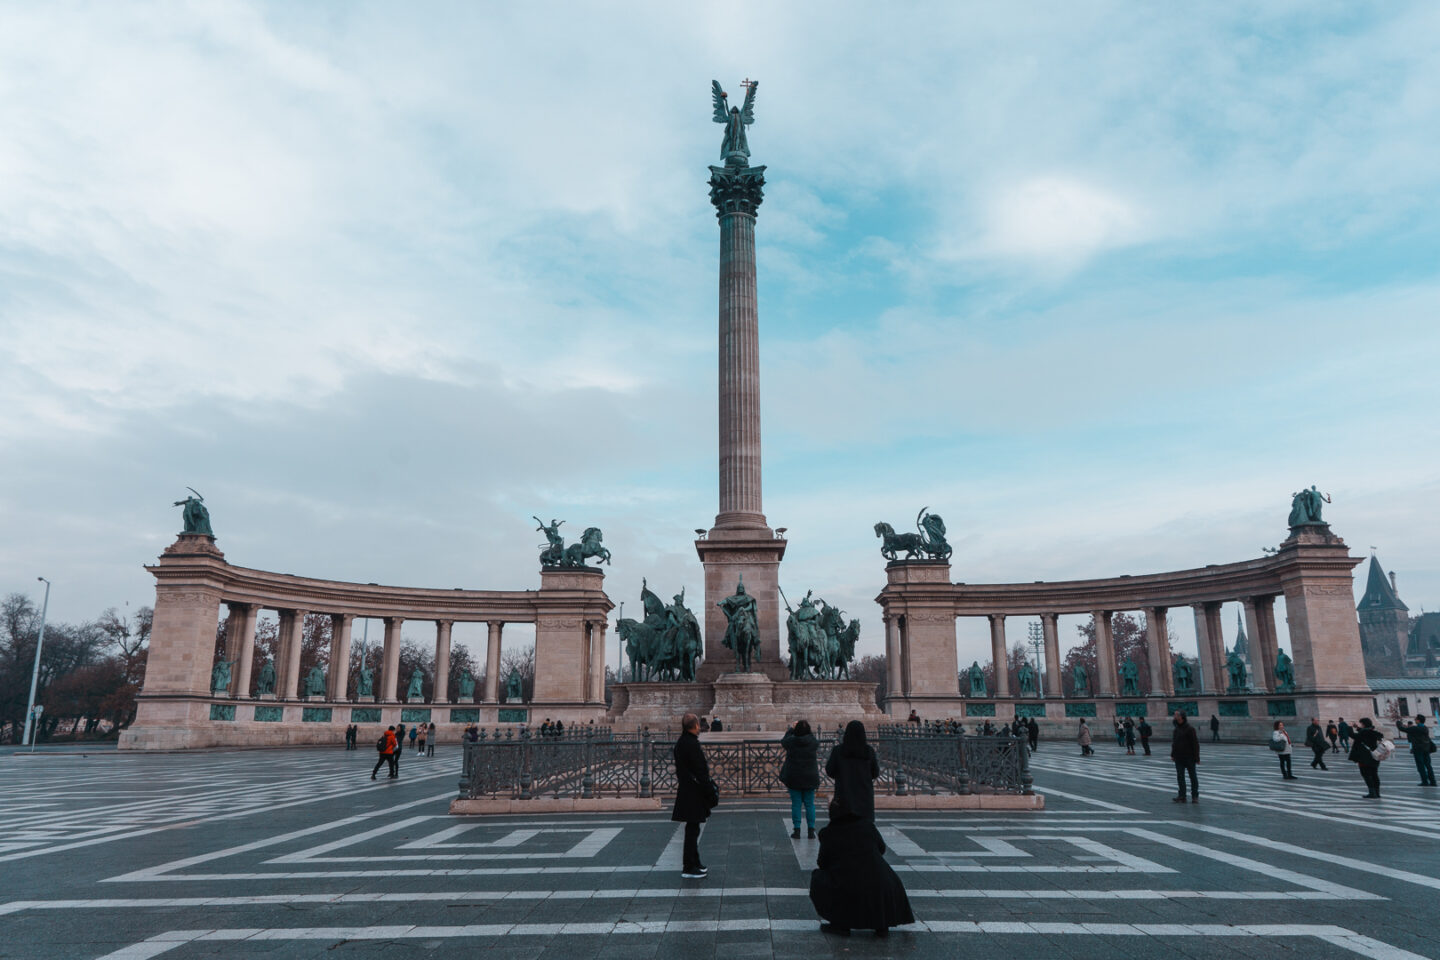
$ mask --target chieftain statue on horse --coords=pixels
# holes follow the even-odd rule
[[[642,580],[641,600],[646,614],[642,622],[627,617],[617,621],[617,632],[630,660],[632,682],[667,680],[690,682],[695,681],[695,662],[702,652],[701,630],[697,618],[684,604],[684,590],[674,596],[674,602],[668,606],[648,588],[648,581]]]
[[[797,607],[792,609],[787,598],[787,630],[790,659],[790,675],[792,680],[815,679],[849,679],[848,664],[853,660],[860,629],[859,619],[851,619],[847,624],[840,609],[821,600],[812,603],[813,590],[808,592]]]

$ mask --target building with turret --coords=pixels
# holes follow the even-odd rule
[[[1371,555],[1366,590],[1356,607],[1366,674],[1369,677],[1402,677],[1406,674],[1405,653],[1410,645],[1411,622],[1408,607],[1399,599],[1393,574],[1387,577],[1376,556]]]

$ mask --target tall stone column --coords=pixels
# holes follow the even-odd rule
[[[400,647],[401,649],[401,631],[404,620],[400,617],[386,617],[383,621],[385,626],[380,701],[385,702],[393,702],[397,700]]]
[[[332,632],[330,654],[330,668],[328,680],[328,698],[333,702],[343,702],[348,700],[348,688],[352,635],[354,616],[349,614],[335,614],[331,616]]]
[[[1258,607],[1263,599],[1254,597],[1243,597],[1241,601],[1246,630],[1252,642],[1252,661],[1251,665],[1254,675],[1251,679],[1252,685],[1258,687],[1264,692],[1271,692],[1275,689],[1274,666],[1275,657],[1270,654],[1264,637]]]
[[[1207,622],[1207,636],[1212,652],[1217,674],[1217,692],[1223,692],[1228,689],[1229,681],[1227,666],[1227,655],[1224,639],[1222,616],[1222,604],[1218,603],[1205,604],[1205,615]]]
[[[1041,613],[1041,617],[1045,662],[1045,692],[1048,697],[1058,698],[1063,696],[1063,689],[1058,637],[1058,615],[1053,613]]]
[[[1201,677],[1201,693],[1215,695],[1223,693],[1225,689],[1223,656],[1217,656],[1214,630],[1218,628],[1218,618],[1212,618],[1206,610],[1212,604],[1196,603],[1191,605],[1194,617],[1197,647]]]
[[[1115,696],[1117,675],[1111,621],[1112,611],[1093,611],[1096,643],[1097,673],[1095,693],[1100,696]]]
[[[991,638],[994,687],[993,695],[1002,698],[1010,696],[1007,651],[1005,631],[1005,614],[990,614],[989,619]]]
[[[281,633],[284,638],[284,669],[280,694],[285,699],[296,699],[299,695],[299,688],[304,624],[308,611],[298,609],[282,613]]]
[[[705,570],[705,661],[698,678],[707,682],[734,668],[735,656],[722,645],[727,623],[717,603],[734,592],[742,578],[747,592],[756,598],[760,647],[751,668],[778,680],[788,679],[788,672],[780,659],[780,625],[785,616],[779,594],[778,567],[786,545],[767,525],[762,502],[758,311],[755,246],[756,215],[763,198],[764,166],[750,167],[736,156],[723,167],[711,167],[710,196],[719,223],[718,420],[719,507],[713,528],[695,544]]]
[[[453,621],[439,620],[436,624],[435,674],[433,684],[432,702],[438,704],[448,702],[448,689]]]
[[[1173,674],[1171,668],[1171,656],[1168,636],[1167,607],[1149,607],[1143,609],[1146,619],[1146,632],[1149,664],[1150,696],[1169,696],[1173,694]]]
[[[235,680],[232,690],[234,697],[249,698],[254,656],[254,642],[257,618],[259,610],[256,604],[232,604],[232,610],[238,607],[243,608],[243,617],[239,633],[236,655],[238,659]]]
[[[902,694],[902,673],[899,618],[895,616],[885,617],[887,697],[891,699],[899,698]]]
[[[1279,650],[1274,608],[1275,596],[1256,597],[1256,610],[1258,625],[1260,632],[1260,648],[1270,666],[1271,690],[1274,690],[1273,678],[1275,662],[1278,657]]]
[[[607,620],[591,622],[591,652],[590,661],[592,690],[590,698],[592,702],[601,703],[605,702],[605,671]]]
[[[483,691],[483,703],[497,703],[499,699],[499,675],[501,668],[501,651],[504,623],[499,621],[490,621],[488,625],[487,655],[485,679]]]

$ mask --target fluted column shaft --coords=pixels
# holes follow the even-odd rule
[[[1173,695],[1173,675],[1168,634],[1167,609],[1163,607],[1145,608],[1147,642],[1150,680],[1150,696]]]
[[[403,617],[385,617],[384,621],[385,627],[380,700],[393,703],[397,698],[399,663]]]
[[[287,699],[297,698],[300,674],[304,622],[308,612],[304,610],[288,611],[288,621],[282,617],[282,632],[284,636],[285,664],[281,696]]]
[[[1047,697],[1063,697],[1062,676],[1058,637],[1058,614],[1042,613],[1041,618],[1043,636],[1045,663],[1045,690]]]
[[[1010,697],[1005,629],[1005,614],[991,614],[989,618],[991,637],[994,684],[993,695],[997,697]]]
[[[1115,695],[1117,675],[1112,628],[1112,611],[1095,611],[1093,614],[1096,644],[1097,674],[1094,693],[1100,696],[1111,696]]]
[[[257,618],[259,608],[253,604],[231,604],[232,615],[235,610],[240,609],[243,616],[239,631],[235,654],[238,658],[237,670],[232,691],[233,696],[241,698],[249,698],[254,654],[254,642]]]
[[[901,642],[898,616],[885,619],[887,691],[890,698],[899,698],[902,693],[902,683]]]
[[[436,637],[435,674],[433,684],[432,703],[444,703],[448,701],[448,689],[453,621],[441,620],[436,622],[437,633]]]
[[[756,290],[754,215],[735,211],[720,216],[719,331],[719,517],[716,525],[764,524],[761,485],[761,428],[758,347],[758,306]]]
[[[498,703],[499,675],[501,667],[501,647],[504,622],[493,621],[488,624],[488,638],[486,670],[483,694],[483,703]]]
[[[353,620],[353,614],[336,614],[331,616],[332,626],[329,685],[329,697],[331,701],[342,702],[348,699],[348,681]]]

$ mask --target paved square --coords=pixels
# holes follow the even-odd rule
[[[909,956],[1144,957],[1440,958],[1434,906],[1440,886],[1440,793],[1417,787],[1406,755],[1383,765],[1385,801],[1367,802],[1353,766],[1338,759],[1327,773],[1296,764],[1301,780],[1285,783],[1264,747],[1205,745],[1199,806],[1172,804],[1173,769],[1164,755],[1128,757],[1103,745],[1088,759],[1067,744],[1043,743],[1033,766],[1049,807],[1042,814],[881,814],[880,827],[920,922],[881,941],[861,932],[846,940],[821,934],[806,893],[817,844],[789,839],[788,804],[725,799],[701,839],[710,876],[699,884],[679,880],[681,829],[660,814],[452,819],[445,810],[459,777],[458,751],[442,748],[434,759],[405,757],[399,782],[371,781],[366,751],[292,750],[140,756],[113,753],[0,756],[0,798],[11,815],[0,827],[0,958],[322,957],[472,954],[526,958]]]

